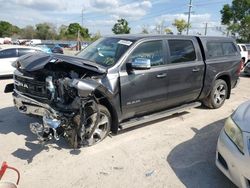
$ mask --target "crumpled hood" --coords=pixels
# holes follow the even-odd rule
[[[58,54],[37,53],[36,53],[31,53],[20,57],[17,61],[19,65],[19,68],[29,72],[39,70],[44,68],[46,64],[51,63],[57,64],[58,63],[64,62],[90,70],[100,73],[104,73],[106,72],[106,68],[97,64],[91,62],[78,57],[73,56],[69,56]]]
[[[250,132],[250,101],[248,101],[244,103],[239,106],[232,115],[232,118],[236,124],[240,127],[242,131],[246,132]]]

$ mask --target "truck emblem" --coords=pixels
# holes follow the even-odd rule
[[[20,86],[26,88],[28,88],[28,85],[24,83],[20,82],[16,80],[14,82],[15,85]]]

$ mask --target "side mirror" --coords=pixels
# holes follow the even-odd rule
[[[151,63],[150,59],[144,58],[137,58],[133,60],[131,64],[131,68],[136,70],[137,69],[143,70],[146,69],[150,69],[151,67]]]

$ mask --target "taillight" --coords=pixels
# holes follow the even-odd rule
[[[241,70],[243,70],[244,66],[244,62],[245,61],[241,60],[237,71],[237,74],[239,77]]]

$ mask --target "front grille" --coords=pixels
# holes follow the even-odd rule
[[[46,84],[44,80],[44,82],[35,80],[35,79],[24,77],[25,76],[14,75],[14,86],[16,90],[21,92],[24,94],[29,95],[27,96],[32,96],[36,98],[47,98],[46,88]]]

